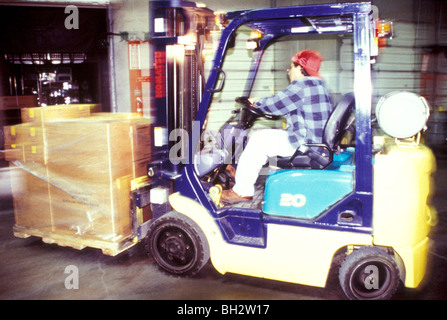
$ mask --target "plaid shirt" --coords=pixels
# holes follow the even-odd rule
[[[324,127],[328,119],[333,108],[331,97],[328,90],[321,79],[314,77],[306,77],[293,82],[284,90],[271,97],[262,98],[254,103],[260,110],[270,114],[281,115],[285,117],[287,121],[287,129],[290,143],[297,148],[302,144],[307,143],[321,143],[323,134]]]

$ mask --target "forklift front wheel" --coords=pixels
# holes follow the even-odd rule
[[[152,257],[161,268],[169,273],[181,276],[193,276],[199,272],[205,265],[208,261],[210,256],[208,243],[202,230],[198,227],[196,223],[186,216],[176,212],[171,212],[156,220],[151,226],[146,237],[146,250],[150,257]]]
[[[384,250],[377,247],[361,247],[353,252],[345,258],[340,268],[339,275],[340,284],[344,292],[349,299],[361,300],[378,299],[390,299],[398,288],[400,283],[399,270],[398,266],[393,257]]]

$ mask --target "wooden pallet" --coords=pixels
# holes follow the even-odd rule
[[[60,246],[69,247],[79,250],[89,247],[102,250],[102,253],[109,256],[115,256],[135,245],[137,242],[130,238],[122,239],[103,239],[97,238],[87,235],[82,235],[58,233],[47,230],[45,228],[41,229],[36,229],[28,228],[17,225],[13,227],[14,236],[21,238],[27,238],[31,236],[40,237],[43,242],[50,244],[56,244]]]

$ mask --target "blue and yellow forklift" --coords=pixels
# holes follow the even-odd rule
[[[431,177],[436,168],[433,154],[422,142],[421,134],[429,116],[429,108],[423,97],[407,92],[392,92],[379,100],[373,110],[372,64],[378,57],[378,10],[368,2],[327,4],[245,10],[218,14],[194,2],[182,1],[150,1],[151,95],[154,120],[152,124],[152,161],[148,167],[149,183],[133,192],[134,229],[137,239],[143,241],[149,254],[161,269],[175,275],[194,276],[209,262],[221,274],[232,273],[324,288],[331,268],[336,260],[341,261],[338,276],[341,287],[349,299],[390,299],[402,283],[407,289],[420,286],[426,272],[430,228],[435,222],[435,211],[430,207]],[[222,189],[231,187],[233,180],[229,166],[235,167],[251,130],[261,123],[283,127],[282,118],[258,111],[250,101],[251,97],[270,94],[256,87],[256,81],[268,68],[263,67],[263,58],[275,60],[275,54],[268,55],[268,50],[286,42],[299,43],[313,40],[342,39],[350,43],[351,84],[334,99],[335,107],[325,127],[322,144],[302,146],[292,157],[271,159],[257,182],[255,196],[252,201],[227,205],[220,200]],[[245,79],[231,77],[236,68],[226,66],[241,39],[248,44],[244,58],[249,57]],[[235,109],[215,134],[210,134],[215,113],[226,104]],[[216,46],[209,47],[218,21],[220,38]],[[205,68],[205,51],[215,53],[210,66]],[[225,101],[225,91],[232,87],[237,94],[229,101]]]

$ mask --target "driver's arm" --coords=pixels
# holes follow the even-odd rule
[[[256,101],[254,105],[262,111],[266,113],[277,115],[284,115],[288,113],[297,109],[297,105],[302,102],[301,95],[301,88],[294,86],[289,86],[284,90],[279,92],[272,97],[268,97],[262,98]]]

